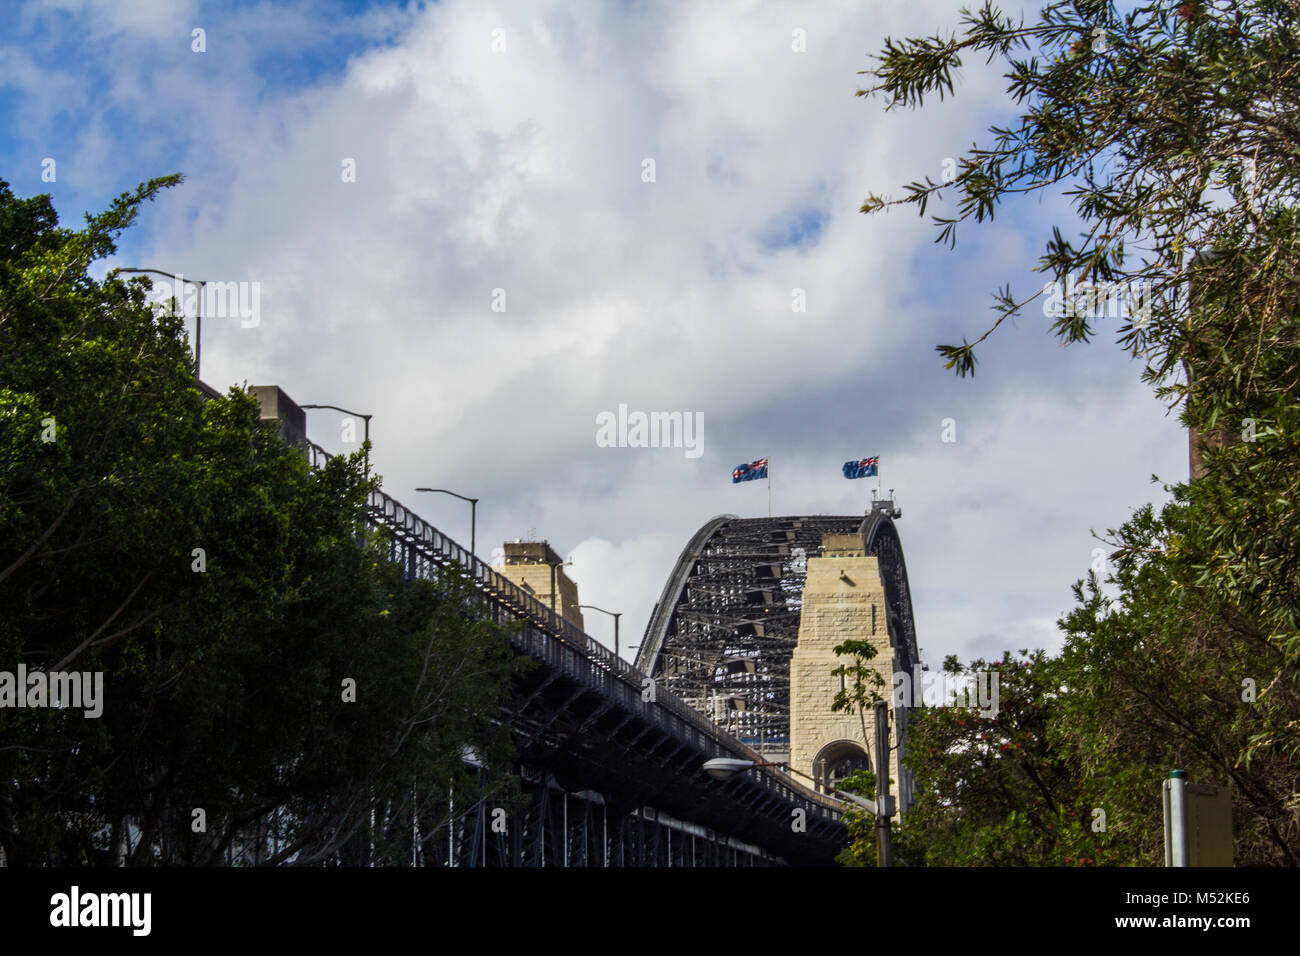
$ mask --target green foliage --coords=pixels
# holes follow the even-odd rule
[[[869,751],[871,746],[866,727],[866,714],[875,701],[882,699],[878,691],[884,687],[883,677],[869,663],[878,653],[877,648],[868,640],[847,640],[832,649],[837,656],[849,658],[849,662],[832,669],[832,675],[841,678],[841,689],[836,694],[832,703],[832,712],[855,713],[859,716],[864,745]]]
[[[1200,583],[1207,560],[1205,501],[1216,502],[1226,493],[1211,477],[1176,490],[1175,500],[1157,515],[1149,505],[1114,532],[1113,569],[1103,583],[1095,574],[1074,586],[1078,605],[1059,622],[1068,637],[1062,654],[1006,654],[999,664],[999,712],[986,717],[974,708],[930,707],[913,714],[904,762],[914,773],[917,801],[895,834],[895,855],[900,865],[1160,865],[1164,857],[1160,784],[1173,767],[1187,770],[1192,781],[1230,786],[1234,805],[1235,854],[1238,865],[1296,865],[1300,836],[1294,784],[1294,738],[1285,732],[1300,711],[1300,689],[1286,653],[1254,616]],[[869,821],[850,822],[852,861],[874,861],[875,844]],[[944,670],[962,677],[990,668],[980,659],[964,667],[949,657]]]
[[[1300,706],[1294,667],[1283,644],[1271,639],[1265,623],[1239,592],[1208,586],[1203,572],[1216,547],[1204,530],[1223,520],[1204,504],[1230,494],[1222,479],[1211,477],[1177,490],[1175,500],[1158,516],[1144,507],[1116,533],[1115,567],[1107,582],[1118,598],[1107,598],[1094,577],[1075,586],[1079,606],[1061,622],[1068,636],[1062,662],[1071,692],[1063,700],[1061,726],[1084,773],[1110,785],[1110,805],[1122,808],[1117,825],[1133,827],[1139,862],[1159,863],[1162,858],[1161,807],[1154,797],[1156,781],[1174,766],[1187,770],[1192,781],[1230,785],[1233,799],[1235,852],[1238,864],[1300,864],[1300,821],[1295,800],[1293,728]]]
[[[904,763],[913,771],[917,800],[893,833],[896,865],[1086,865],[1126,862],[1124,834],[1112,828],[1103,834],[1091,832],[1091,809],[1097,805],[1094,787],[1079,777],[1068,747],[1053,736],[1053,719],[1060,707],[1060,662],[1037,650],[1018,659],[1007,653],[999,662],[975,661],[967,667],[952,667],[953,676],[973,678],[976,673],[994,670],[999,676],[999,705],[995,712],[956,706],[931,707],[912,712]],[[850,821],[852,859],[872,866],[876,852],[872,822],[867,814]]]
[[[1103,583],[1094,576],[1074,588],[1078,604],[1060,623],[1068,638],[1061,656],[1002,661],[1002,712],[990,723],[953,708],[925,709],[911,725],[906,762],[917,774],[918,803],[897,835],[896,854],[905,864],[1158,865],[1162,857],[1160,782],[1171,768],[1185,768],[1193,781],[1231,785],[1237,864],[1300,864],[1300,805],[1293,767],[1300,750],[1300,703],[1295,682],[1300,656],[1300,406],[1300,231],[1296,212],[1300,181],[1300,7],[1294,0],[1144,3],[1120,13],[1113,2],[1047,2],[1033,25],[1013,22],[987,2],[978,12],[964,11],[961,34],[884,42],[867,95],[883,94],[887,108],[922,106],[929,96],[955,93],[954,73],[971,52],[1004,62],[1009,95],[1021,114],[960,160],[953,182],[916,181],[897,202],[869,196],[864,213],[910,203],[921,213],[948,188],[958,196],[954,215],[934,215],[940,240],[955,245],[958,224],[992,218],[1000,204],[1024,193],[1061,189],[1084,227],[1077,241],[1054,229],[1036,266],[1065,288],[1072,281],[1140,293],[1140,306],[1126,311],[1119,341],[1146,364],[1142,379],[1182,410],[1182,421],[1220,439],[1205,457],[1207,475],[1171,489],[1175,500],[1158,514],[1144,507],[1111,536],[1113,566]],[[950,369],[973,374],[975,346],[1047,289],[1021,297],[1004,288],[994,298],[995,321],[976,341],[937,347]],[[1064,303],[1051,328],[1064,343],[1087,342],[1097,332],[1098,302],[1085,296]],[[1106,830],[1094,829],[1094,810],[1105,811]]]
[[[850,839],[849,845],[837,855],[837,862],[846,866],[876,866],[878,861],[875,816],[846,802],[843,817]],[[875,799],[877,780],[875,772],[867,770],[859,770],[840,781],[839,790],[860,795]]]
[[[315,471],[259,417],[256,399],[239,389],[207,402],[198,391],[181,320],[146,305],[147,279],[93,281],[89,263],[114,251],[113,237],[131,224],[141,204],[180,179],[152,180],[77,231],[60,228],[47,196],[19,200],[0,182],[0,602],[0,669],[103,671],[106,700],[98,720],[67,709],[0,708],[0,848],[11,865],[211,864],[224,862],[275,829],[277,855],[255,851],[252,863],[399,860],[415,812],[426,834],[445,821],[448,789],[477,795],[504,786],[467,771],[462,755],[470,747],[487,767],[503,768],[511,758],[508,730],[497,718],[514,664],[504,632],[470,614],[476,594],[455,576],[408,584],[386,557],[386,542],[363,534],[362,509],[377,480],[365,474],[361,452]],[[356,702],[343,700],[344,680],[356,681]],[[191,826],[196,807],[207,815],[203,833]]]
[[[1120,338],[1133,354],[1148,359],[1147,379],[1178,399],[1197,394],[1190,413],[1199,421],[1210,420],[1247,394],[1262,400],[1293,394],[1297,367],[1295,202],[1300,192],[1300,82],[1300,7],[1292,0],[1224,0],[1191,6],[1171,1],[1144,3],[1123,13],[1106,0],[1046,3],[1034,24],[1015,22],[987,2],[976,12],[963,10],[962,31],[951,35],[885,41],[863,96],[882,96],[887,109],[921,107],[929,96],[955,93],[954,72],[971,53],[1004,63],[1009,98],[1022,112],[1012,123],[990,129],[991,141],[960,158],[952,182],[917,181],[897,201],[869,196],[861,210],[873,213],[909,203],[922,214],[948,189],[957,195],[954,215],[932,215],[942,241],[955,245],[958,224],[993,218],[999,205],[1023,194],[1060,188],[1086,229],[1075,242],[1054,228],[1037,268],[1064,285],[1068,279],[1146,289],[1152,309],[1145,319],[1130,315]],[[1044,294],[1041,288],[1020,298],[1005,288],[994,297],[995,322],[976,342],[938,346],[949,367],[963,375],[974,373],[974,348],[1005,320]],[[1095,331],[1095,316],[1084,301],[1054,317],[1052,329],[1066,343],[1087,341]],[[1176,370],[1208,360],[1214,368],[1199,368],[1193,385],[1169,379]],[[1269,351],[1276,356],[1269,370],[1258,364]],[[1218,256],[1196,258],[1191,252],[1213,248]],[[1199,291],[1188,297],[1189,279]]]

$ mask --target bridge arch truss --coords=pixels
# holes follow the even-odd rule
[[[910,592],[901,542],[893,519],[899,515],[890,501],[879,501],[866,516],[716,517],[697,530],[681,553],[653,611],[636,660],[637,668],[760,753],[773,758],[788,752],[790,728],[790,661],[797,643],[808,558],[820,557],[823,534],[864,534],[867,553],[878,558],[885,591],[888,632],[899,666],[911,675],[919,660]]]

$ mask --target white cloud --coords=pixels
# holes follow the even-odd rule
[[[410,502],[414,486],[432,484],[479,496],[479,553],[534,529],[574,561],[583,600],[623,613],[624,645],[635,644],[677,554],[696,527],[717,513],[765,514],[766,489],[729,484],[734,464],[769,454],[778,512],[861,512],[869,484],[838,478],[843,459],[877,453],[906,510],[901,526],[926,656],[1053,641],[1049,627],[1091,554],[1090,527],[1112,524],[1153,494],[1146,475],[1177,470],[1180,436],[1116,350],[1102,344],[1061,353],[1032,315],[993,339],[975,382],[953,382],[932,347],[983,330],[990,290],[1025,276],[1047,221],[1040,210],[964,235],[958,254],[933,247],[934,230],[907,210],[869,219],[856,212],[866,194],[932,175],[996,119],[1003,84],[996,69],[967,68],[958,99],[915,113],[884,113],[880,103],[853,96],[881,39],[955,25],[952,4],[598,5],[450,2],[353,23],[368,36],[397,35],[291,93],[262,86],[255,65],[283,40],[285,58],[338,28],[293,7],[277,39],[270,8],[255,7],[222,34],[224,60],[198,60],[181,50],[122,60],[107,96],[153,137],[179,147],[188,182],[147,214],[151,241],[132,255],[196,277],[262,281],[262,323],[253,330],[214,320],[204,329],[204,378],[281,384],[298,402],[334,403],[374,414],[375,461],[391,494]],[[679,450],[596,448],[594,415],[625,402],[633,409],[702,411],[706,421],[704,457],[688,460]],[[85,150],[106,158],[105,193],[127,167],[140,179],[159,173],[157,154],[109,139]],[[811,209],[826,214],[816,245],[772,251],[763,244],[774,226]],[[67,1],[104,30],[138,30],[154,45],[162,27]],[[457,502],[419,502],[429,519],[466,539]],[[938,420],[958,418],[959,444],[940,444]],[[327,413],[312,413],[313,435],[337,435]],[[808,53],[790,51],[793,28],[806,29]],[[808,312],[791,312],[791,289],[806,290]],[[343,159],[357,161],[357,183],[341,181]],[[30,65],[14,59],[9,73],[31,84]],[[506,290],[507,312],[491,311],[493,289]],[[644,158],[656,160],[656,182],[641,181]],[[505,52],[492,52],[494,29],[504,30]]]
[[[124,33],[151,39],[175,38],[178,43],[189,46],[191,29],[202,24],[196,21],[199,10],[198,0],[132,0],[124,3],[119,0],[39,0],[29,4],[25,12],[29,18],[61,14],[71,18],[66,22],[71,28],[83,30],[90,39],[101,40]]]

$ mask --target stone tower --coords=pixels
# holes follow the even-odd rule
[[[545,542],[507,542],[503,545],[505,564],[494,566],[494,570],[531,594],[545,605],[554,607],[556,612],[579,628],[584,628],[583,615],[577,606],[579,602],[577,586],[564,572],[563,559]],[[554,602],[552,606],[552,582],[555,587]]]
[[[837,657],[833,648],[847,640],[870,640],[878,654],[870,662],[884,682],[876,691],[890,703],[890,789],[902,810],[910,804],[912,788],[910,776],[900,773],[898,739],[906,730],[906,709],[898,710],[892,703],[893,672],[903,668],[890,637],[884,585],[877,557],[867,555],[865,538],[862,534],[824,535],[820,557],[808,559],[797,645],[791,659],[790,762],[793,769],[816,778],[824,790],[856,769],[875,769],[874,722],[869,708],[864,719],[856,713],[835,713],[831,706],[845,679],[831,673],[839,666],[851,663],[851,657]]]

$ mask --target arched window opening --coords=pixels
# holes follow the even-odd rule
[[[871,770],[871,763],[867,753],[863,747],[851,741],[840,740],[823,747],[814,760],[814,775],[819,791],[829,792],[837,788],[844,779],[861,770]]]

